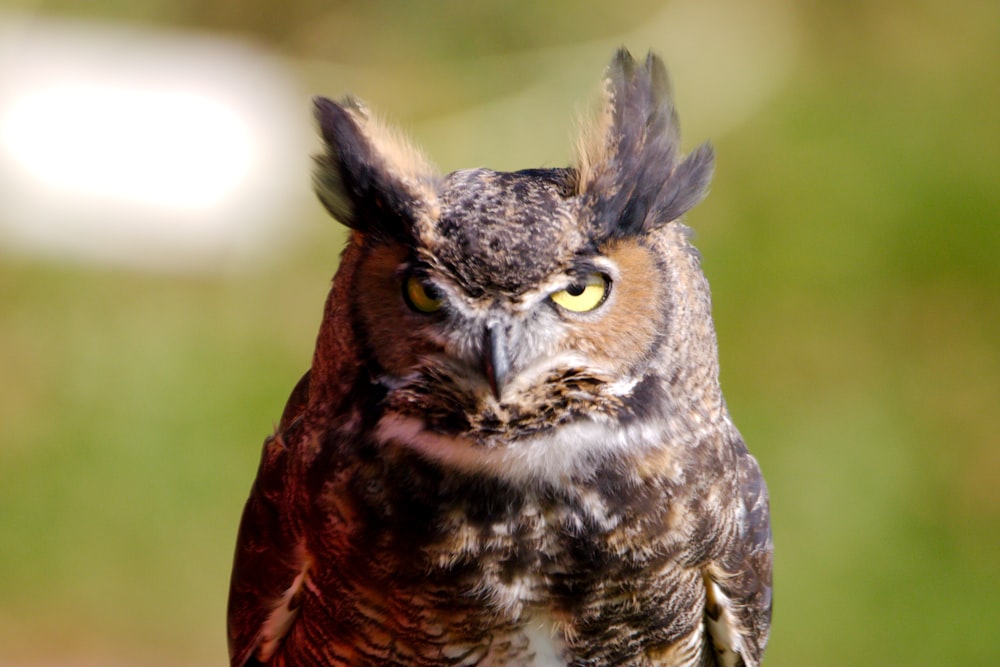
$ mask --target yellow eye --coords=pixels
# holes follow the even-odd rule
[[[422,281],[416,275],[410,275],[405,280],[403,288],[403,293],[404,299],[409,307],[415,311],[427,314],[438,311],[442,305],[442,300],[436,289],[432,286]]]
[[[605,275],[598,273],[590,273],[584,282],[572,285],[565,289],[552,294],[550,298],[559,306],[573,312],[589,312],[600,306],[605,300],[610,290],[610,281]]]

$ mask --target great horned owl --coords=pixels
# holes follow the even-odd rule
[[[233,569],[228,615],[231,665],[247,665],[758,665],[770,623],[772,546],[765,483],[727,411],[720,388],[708,286],[681,216],[703,198],[710,179],[714,155],[706,145],[681,158],[677,121],[664,66],[653,54],[641,65],[622,49],[608,68],[603,109],[582,137],[574,167],[507,173],[475,168],[441,176],[399,135],[376,122],[359,102],[316,100],[316,115],[327,150],[316,159],[315,185],[325,207],[352,231],[329,295],[311,369],[293,391],[276,432],[265,441],[260,467],[243,515]]]

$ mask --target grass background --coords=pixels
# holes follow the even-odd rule
[[[687,146],[711,137],[719,159],[712,195],[689,216],[713,287],[727,401],[770,484],[776,545],[775,614],[768,665],[1000,665],[1000,501],[1000,99],[1000,4],[986,1],[761,2],[624,0],[616,2],[484,3],[155,1],[78,3],[61,1],[0,3],[0,8],[238,36],[268,46],[292,64],[306,93],[356,93],[402,124],[444,170],[481,164],[501,168],[564,164],[570,158],[571,120],[595,94],[601,69],[617,45],[662,51],[674,75]],[[150,274],[0,254],[0,665],[204,665],[225,663],[224,606],[236,523],[266,435],[309,359],[323,300],[343,239],[338,227],[310,203],[291,246],[252,270],[196,275]]]

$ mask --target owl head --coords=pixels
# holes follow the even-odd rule
[[[429,458],[464,468],[526,477],[569,475],[597,459],[662,443],[665,431],[687,439],[712,419],[726,418],[717,379],[716,351],[707,286],[681,217],[705,196],[713,169],[713,152],[707,144],[681,156],[678,122],[664,65],[652,53],[640,64],[622,49],[607,69],[603,104],[593,123],[582,131],[573,167],[510,172],[472,169],[441,175],[396,132],[374,119],[359,101],[316,100],[316,114],[326,151],[316,158],[315,187],[327,210],[353,231],[335,280],[314,363],[313,381],[339,398],[361,386],[376,388],[367,412],[378,440],[417,449]]]

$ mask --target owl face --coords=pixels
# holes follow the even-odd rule
[[[711,174],[712,152],[704,146],[682,160],[677,153],[678,133],[665,72],[657,59],[641,66],[622,61],[611,67],[604,111],[582,141],[576,168],[538,169],[509,173],[476,168],[439,176],[413,148],[372,120],[358,102],[317,100],[317,115],[328,151],[317,158],[316,184],[321,200],[336,217],[354,230],[348,251],[357,256],[345,288],[354,314],[352,335],[366,347],[369,378],[383,390],[377,431],[384,440],[413,445],[431,456],[464,466],[565,474],[580,462],[602,453],[579,443],[599,443],[601,450],[639,446],[651,420],[669,421],[665,373],[681,378],[690,346],[676,332],[691,333],[678,318],[692,309],[675,298],[700,280],[697,259],[677,218],[703,197]],[[714,350],[714,336],[700,342]]]
[[[361,322],[381,374],[378,379],[389,388],[388,402],[400,413],[427,420],[436,432],[469,437],[482,444],[499,446],[555,428],[582,416],[615,413],[621,394],[646,370],[667,306],[655,252],[636,240],[608,240],[598,246],[580,231],[575,202],[544,176],[477,171],[452,175],[441,194],[441,216],[419,234],[415,247],[397,243],[377,243],[364,262],[357,294]]]

